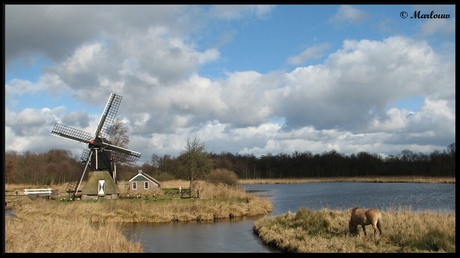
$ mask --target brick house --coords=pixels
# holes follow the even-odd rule
[[[138,170],[138,173],[134,176],[128,181],[129,187],[129,194],[133,195],[136,194],[142,195],[149,194],[153,194],[160,189],[160,182],[149,175],[146,174],[141,171],[143,170]]]

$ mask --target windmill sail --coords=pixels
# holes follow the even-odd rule
[[[66,192],[72,193],[72,196],[75,196],[77,194],[84,176],[84,173],[81,172],[84,171],[88,165],[89,160],[92,152],[90,149],[84,149],[83,154],[82,152],[81,158],[77,165],[73,174],[71,174],[71,177],[66,188]]]
[[[93,136],[89,133],[73,128],[59,123],[55,123],[53,130],[51,131],[51,135],[57,136],[69,139],[76,141],[85,143],[89,143]]]
[[[96,137],[109,138],[109,130],[110,128],[113,124],[115,120],[117,112],[121,102],[122,98],[120,95],[115,95],[117,94],[112,93],[109,98],[103,113],[101,117],[97,128],[95,134]]]

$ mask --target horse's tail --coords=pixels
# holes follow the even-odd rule
[[[382,229],[381,225],[382,219],[382,214],[380,211],[378,214],[377,225],[377,227],[380,233],[381,236],[382,233]]]

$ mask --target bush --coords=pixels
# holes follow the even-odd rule
[[[238,176],[232,171],[224,169],[215,169],[205,176],[205,180],[210,183],[217,184],[221,183],[227,185],[237,185],[238,183]]]

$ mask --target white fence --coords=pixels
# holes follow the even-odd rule
[[[50,188],[46,188],[42,189],[24,189],[24,194],[27,195],[35,195],[44,196],[48,196],[52,195],[52,189]]]

